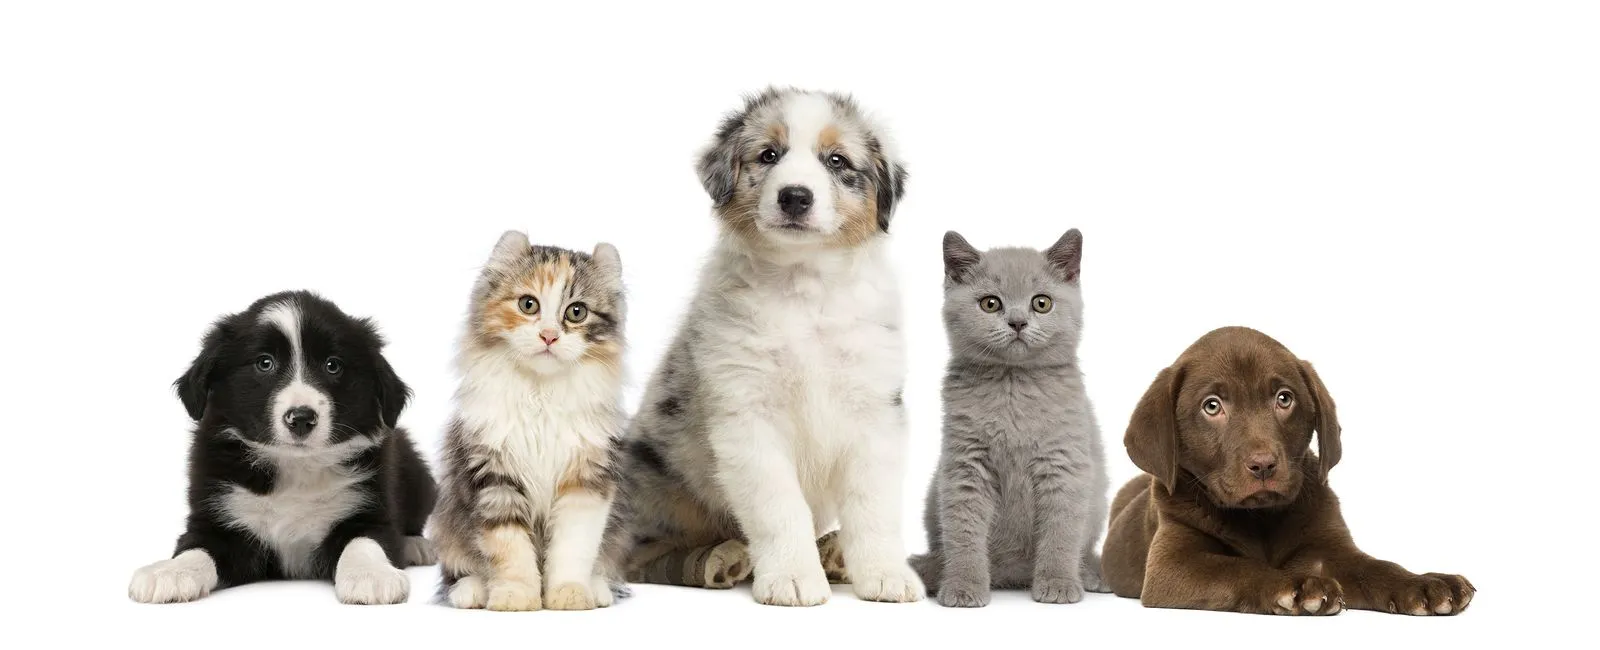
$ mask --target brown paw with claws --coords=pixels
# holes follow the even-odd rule
[[[1282,583],[1269,589],[1267,593],[1267,601],[1266,612],[1281,615],[1335,615],[1344,609],[1344,594],[1341,585],[1334,579],[1318,576],[1292,576]]]
[[[1429,573],[1400,583],[1390,589],[1386,601],[1387,612],[1417,616],[1452,615],[1465,610],[1470,604],[1475,594],[1474,586],[1462,576],[1445,574]],[[1380,596],[1379,604],[1385,603],[1384,598]]]

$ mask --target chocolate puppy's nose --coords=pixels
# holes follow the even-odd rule
[[[315,426],[318,418],[316,413],[312,408],[302,406],[289,409],[284,416],[285,423],[293,436],[297,440],[304,440]]]
[[[781,189],[777,199],[779,206],[784,213],[795,218],[803,216],[813,204],[813,194],[809,189],[802,186],[789,186]]]
[[[1275,473],[1278,464],[1278,460],[1275,454],[1267,453],[1257,453],[1250,456],[1248,460],[1247,468],[1256,478],[1264,480],[1271,478]]]

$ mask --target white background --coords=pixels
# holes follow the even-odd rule
[[[202,635],[232,646],[381,641],[621,647],[684,643],[707,648],[857,644],[1093,647],[1138,640],[1210,645],[1478,642],[1556,634],[1593,604],[1592,502],[1596,386],[1594,221],[1600,214],[1600,24],[1592,4],[1535,2],[1119,3],[1049,9],[991,1],[955,10],[814,2],[680,7],[438,3],[8,3],[0,12],[0,252],[5,301],[5,547],[9,633],[46,632],[63,639],[186,644]],[[891,126],[912,176],[891,235],[906,299],[913,440],[904,509],[908,549],[923,548],[920,501],[936,452],[945,338],[939,319],[941,233],[957,228],[978,246],[1047,245],[1070,226],[1084,229],[1087,330],[1081,354],[1119,484],[1136,474],[1119,445],[1129,412],[1151,378],[1197,336],[1224,324],[1255,326],[1315,363],[1340,404],[1346,455],[1332,477],[1360,545],[1415,570],[1464,573],[1481,589],[1469,613],[1443,621],[1350,611],[1327,621],[1155,610],[1104,594],[1070,606],[1044,606],[1010,593],[980,611],[859,603],[845,586],[820,610],[758,607],[745,588],[732,593],[649,587],[611,611],[514,615],[454,611],[430,603],[437,572],[414,568],[412,604],[385,608],[340,607],[325,584],[270,584],[227,590],[195,605],[137,606],[124,596],[133,569],[168,555],[182,524],[188,420],[168,385],[184,370],[210,320],[277,289],[312,288],[384,327],[390,359],[417,394],[402,420],[432,453],[450,408],[452,349],[476,270],[503,229],[524,228],[539,242],[586,249],[603,239],[621,248],[631,303],[630,406],[673,332],[716,228],[691,163],[723,113],[768,82],[852,92]]]

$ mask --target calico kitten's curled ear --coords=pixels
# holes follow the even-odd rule
[[[1068,231],[1054,244],[1045,253],[1046,258],[1057,275],[1062,281],[1070,283],[1078,280],[1081,265],[1083,238],[1081,232],[1075,228]]]
[[[492,265],[504,264],[518,259],[528,254],[532,244],[525,232],[514,230],[507,230],[498,240],[491,254],[489,262]]]
[[[224,343],[232,334],[231,323],[237,316],[226,317],[217,321],[203,338],[201,351],[192,362],[188,370],[173,383],[179,398],[192,420],[199,421],[205,413],[211,385],[219,362]]]
[[[1337,417],[1335,404],[1326,387],[1310,363],[1300,360],[1302,377],[1312,393],[1312,404],[1316,420],[1315,425],[1318,441],[1318,453],[1323,484],[1327,484],[1329,471],[1338,463],[1342,455],[1341,430]]]
[[[1130,459],[1142,470],[1152,475],[1170,489],[1176,484],[1178,472],[1178,436],[1176,422],[1176,396],[1182,381],[1182,371],[1175,366],[1162,370],[1139,402],[1131,418],[1124,440]]]
[[[946,276],[950,280],[957,283],[963,282],[969,277],[972,270],[981,259],[981,253],[957,232],[952,230],[945,233],[943,241],[943,256]]]
[[[713,200],[713,207],[721,208],[732,199],[739,172],[737,136],[743,125],[749,109],[737,111],[726,116],[717,131],[712,143],[701,152],[697,166],[697,172],[705,190]]]
[[[621,266],[620,255],[616,247],[606,242],[599,242],[592,252],[591,257],[596,267],[602,269],[613,277],[621,277]]]

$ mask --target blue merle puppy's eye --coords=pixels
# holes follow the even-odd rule
[[[271,372],[275,366],[275,360],[271,355],[263,354],[256,359],[254,365],[257,371],[264,373]]]
[[[759,158],[762,163],[771,164],[775,163],[779,160],[779,155],[775,150],[768,148],[761,151]]]
[[[827,165],[831,168],[836,170],[848,168],[850,167],[849,160],[840,154],[831,154],[827,159]]]
[[[337,375],[342,372],[343,366],[342,360],[336,357],[329,357],[325,363],[325,369],[328,374],[333,375]]]

